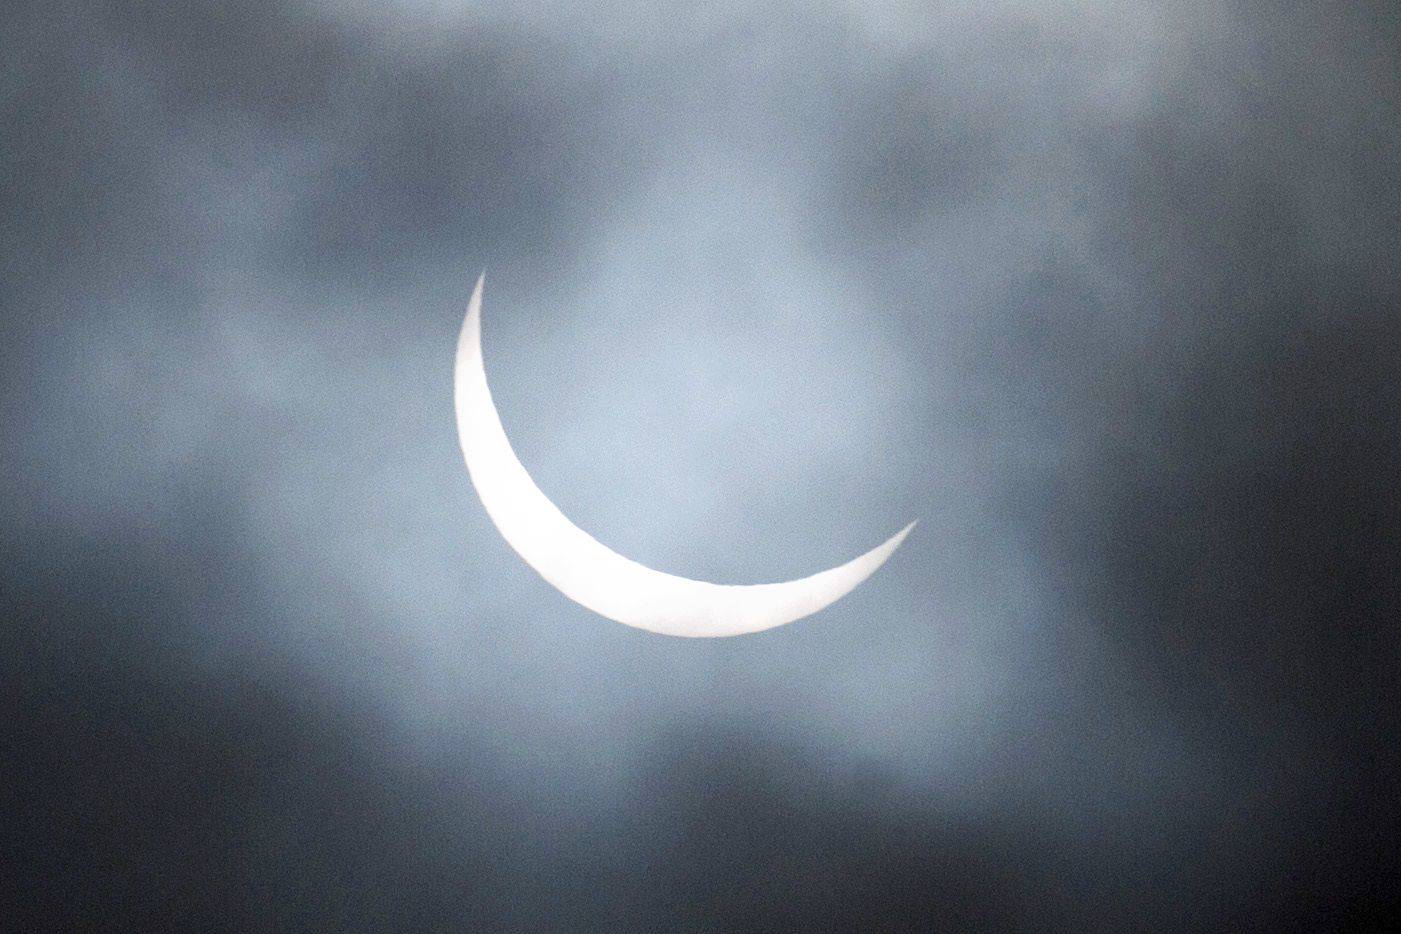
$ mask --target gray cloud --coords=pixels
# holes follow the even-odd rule
[[[3,85],[3,531],[17,743],[109,756],[122,776],[170,775],[145,797],[120,795],[51,752],[20,774],[27,840],[98,849],[148,873],[159,845],[123,846],[163,800],[205,833],[170,849],[237,882],[186,905],[261,925],[336,916],[378,928],[409,919],[536,926],[551,903],[573,924],[768,923],[814,918],[1009,927],[1302,927],[1325,917],[1396,910],[1382,871],[1397,822],[1383,789],[1395,765],[1397,369],[1395,17],[1379,5],[1263,14],[1246,6],[993,3],[968,10],[833,2],[823,7],[516,4],[27,5],[6,16]],[[817,619],[745,640],[701,644],[654,638],[590,617],[536,580],[497,537],[476,503],[456,453],[448,402],[450,350],[468,286],[485,267],[487,364],[513,440],[542,487],[585,528],[633,558],[679,573],[735,581],[788,578],[845,559],[917,516],[920,530],[876,579]],[[25,882],[90,892],[55,917],[124,904],[100,873],[78,876],[39,860]],[[262,885],[288,913],[260,913],[247,893]],[[746,892],[746,865],[773,871]],[[421,878],[420,900],[391,894]]]

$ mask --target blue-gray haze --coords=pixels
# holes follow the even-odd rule
[[[20,3],[0,12],[0,571],[4,913],[27,927],[415,930],[492,929],[1348,930],[1398,927],[1398,613],[1401,609],[1401,78],[1398,19],[1391,3],[1034,2],[590,3],[488,0]],[[487,365],[509,434],[539,484],[578,524],[621,553],[669,572],[733,583],[788,579],[846,560],[917,517],[918,530],[876,576],[827,612],[760,636],[707,642],[656,637],[594,617],[544,584],[499,539],[473,493],[456,447],[450,395],[453,344],[471,284],[484,268]]]

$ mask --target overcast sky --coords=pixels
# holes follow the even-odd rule
[[[892,926],[1008,930],[1280,930],[1398,915],[1396,771],[1400,594],[1401,90],[1397,17],[1389,4],[758,2],[146,2],[16,4],[0,15],[0,576],[7,734],[15,906],[37,921],[374,929]],[[460,462],[451,408],[452,349],[472,282],[484,269],[486,365],[507,430],[528,470],[570,518],[613,549],[662,571],[735,584],[787,579],[843,562],[917,518],[921,525],[884,568],[832,609],[771,633],[714,642],[661,638],[592,616],[538,579],[491,527]]]

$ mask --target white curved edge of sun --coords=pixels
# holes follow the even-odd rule
[[[455,405],[459,439],[468,472],[487,513],[504,538],[528,565],[566,596],[598,614],[624,624],[657,633],[685,637],[734,636],[773,628],[815,613],[838,600],[874,573],[891,555],[916,525],[914,521],[877,547],[844,564],[798,579],[772,584],[722,585],[663,573],[619,555],[574,525],[540,490],[519,461],[507,437],[488,387],[481,345],[481,311],[484,274],[477,280],[459,337],[455,370]]]

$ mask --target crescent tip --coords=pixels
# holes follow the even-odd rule
[[[904,541],[917,525],[919,520],[914,520],[890,538],[886,544],[888,548],[886,552],[887,557],[895,551]]]
[[[458,344],[458,360],[460,368],[463,354],[472,346],[479,343],[480,337],[480,321],[484,280],[484,271],[479,276],[469,300],[468,307],[460,330]]]
[[[481,308],[483,290],[484,286],[485,273],[484,269],[479,275],[475,285],[469,302],[468,313],[468,317],[479,317]]]

